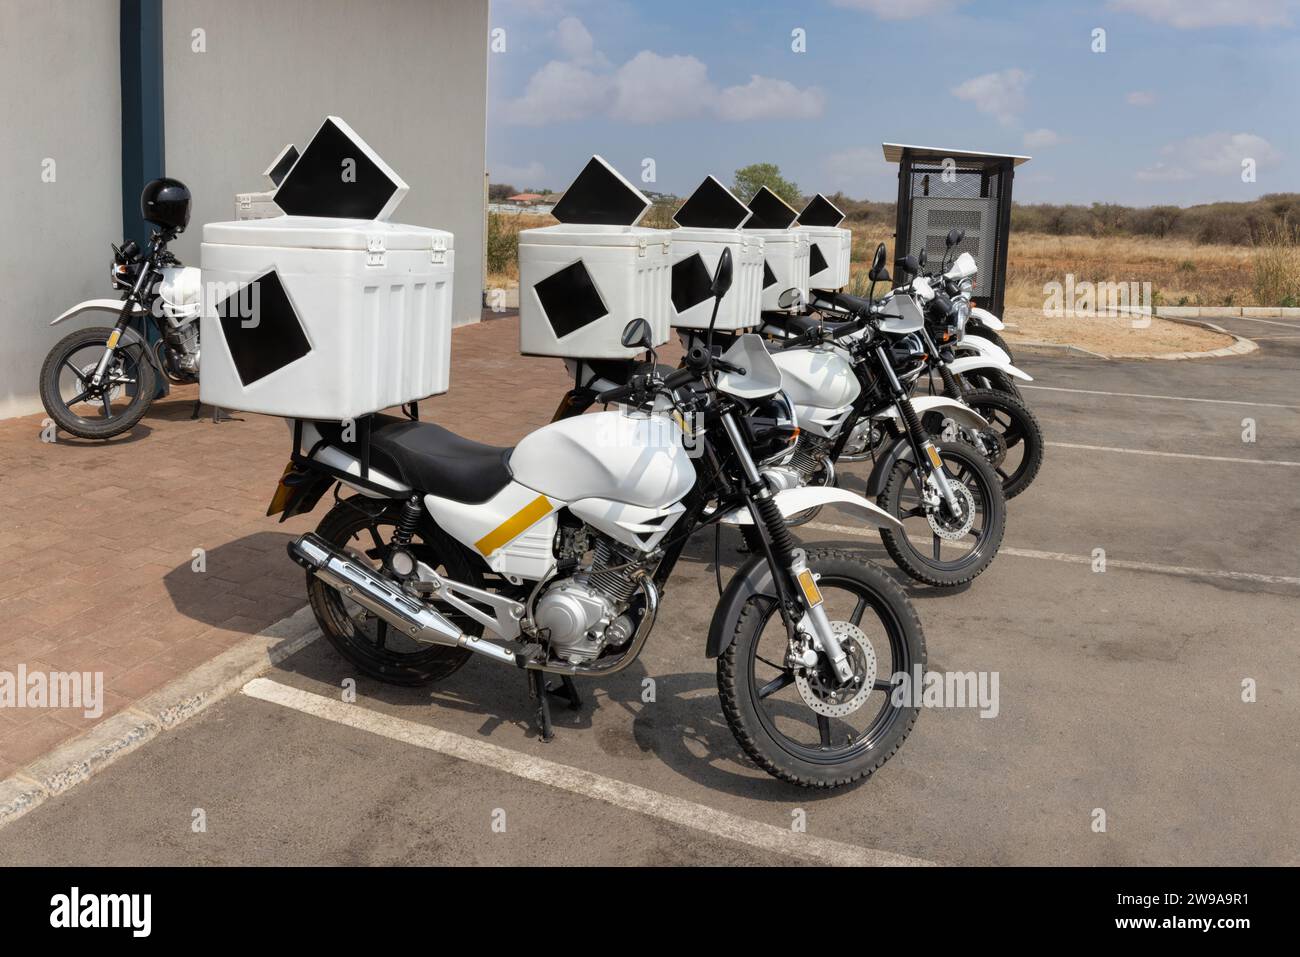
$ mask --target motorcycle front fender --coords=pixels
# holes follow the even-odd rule
[[[977,307],[970,310],[970,317],[976,320],[982,325],[995,331],[1002,331],[1005,327],[1005,323],[999,318],[986,310]]]
[[[900,531],[903,527],[899,521],[862,496],[847,490],[835,487],[804,486],[780,491],[774,496],[783,516],[788,517],[813,507],[833,504],[857,506],[867,512],[866,520],[877,526],[890,527]],[[753,525],[753,519],[748,506],[742,506],[726,513],[718,519],[721,524],[736,526]]]
[[[962,337],[957,347],[964,348],[968,351],[975,351],[981,356],[986,357],[1010,364],[1010,356],[999,346],[991,341],[979,336],[967,334]]]
[[[50,325],[58,324],[65,320],[90,311],[108,311],[120,316],[123,305],[123,300],[107,299],[94,299],[84,301],[74,306],[53,320]],[[133,304],[131,316],[144,316],[147,312],[137,304]]]
[[[722,655],[733,640],[739,618],[750,599],[756,596],[763,596],[775,602],[777,598],[777,589],[765,555],[760,553],[753,556],[738,570],[722,593],[711,622],[706,642],[706,657],[716,658]]]
[[[1023,381],[1032,382],[1033,378],[1007,361],[999,361],[983,356],[967,356],[955,360],[948,365],[954,375],[961,375],[967,372],[982,369],[994,369],[1012,377]]]
[[[986,429],[990,425],[983,417],[960,401],[943,396],[919,396],[910,400],[919,418],[931,412],[937,412],[961,425],[979,429]],[[872,415],[872,419],[877,420],[890,419],[901,424],[901,414],[896,405],[892,405],[882,411]]]
[[[914,461],[915,455],[907,435],[903,434],[899,436],[890,447],[877,457],[876,463],[866,483],[866,495],[877,498],[883,491],[896,464],[901,461]]]

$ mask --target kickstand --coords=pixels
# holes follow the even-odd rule
[[[192,420],[196,420],[199,418],[201,409],[201,400],[196,398],[190,418]]]
[[[559,687],[547,684],[545,673],[530,669],[527,673],[529,697],[537,701],[536,715],[543,742],[550,742],[555,737],[550,707],[550,696],[555,696],[567,700],[569,710],[577,710],[582,706],[581,698],[571,677],[563,674]]]

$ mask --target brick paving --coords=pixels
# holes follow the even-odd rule
[[[0,672],[70,670],[104,673],[104,715],[90,720],[78,710],[0,708],[0,778],[305,605],[303,574],[284,554],[288,537],[316,526],[326,509],[279,524],[264,512],[289,452],[290,432],[282,419],[236,412],[237,419],[214,424],[206,406],[204,419],[189,419],[198,388],[190,385],[157,402],[132,433],[107,442],[82,441],[61,433],[53,444],[39,440],[44,413],[0,422],[0,480],[4,516],[0,523]],[[508,445],[548,421],[568,383],[561,360],[519,357],[517,319],[507,316],[454,331],[450,392],[421,403],[421,417],[487,443]],[[205,549],[206,571],[193,571],[194,549]]]

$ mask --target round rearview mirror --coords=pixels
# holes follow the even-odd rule
[[[872,273],[878,271],[884,266],[887,255],[887,249],[884,243],[880,243],[875,251],[871,268]]]
[[[621,337],[621,342],[624,347],[651,349],[653,345],[652,341],[653,337],[650,325],[645,318],[637,318],[632,320],[626,325]]]
[[[948,234],[946,240],[947,247],[951,248],[959,244],[964,238],[965,234],[964,229],[955,226]]]
[[[791,287],[783,291],[778,298],[778,307],[782,309],[790,309],[799,307],[803,301],[803,297],[799,288],[795,287]]]
[[[898,259],[895,264],[896,270],[900,276],[905,275],[917,275],[920,271],[920,264],[916,258],[909,255]]]
[[[925,248],[922,248],[919,253],[917,259],[919,266],[924,267],[927,263],[927,254]]]

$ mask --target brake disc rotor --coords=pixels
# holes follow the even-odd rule
[[[974,525],[975,515],[975,504],[973,496],[969,488],[961,483],[950,480],[949,485],[955,497],[961,506],[963,517],[959,524],[950,517],[940,515],[944,511],[942,501],[938,507],[927,511],[927,520],[933,532],[941,538],[947,540],[958,540],[966,536]]]
[[[877,660],[874,649],[863,631],[854,624],[844,621],[831,621],[831,630],[839,639],[853,669],[853,679],[842,684],[836,684],[828,664],[821,660],[817,669],[800,669],[795,676],[795,684],[805,703],[814,713],[830,717],[844,717],[859,709],[873,690],[877,672]]]

